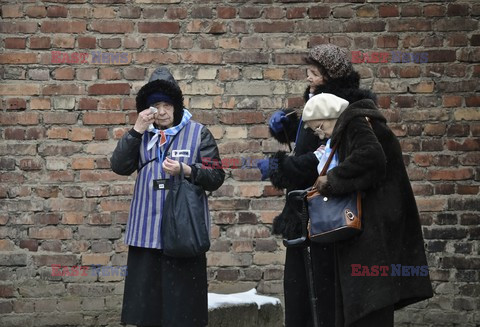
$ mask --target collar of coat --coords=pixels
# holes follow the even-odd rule
[[[332,134],[331,139],[331,143],[334,144],[336,143],[351,120],[357,117],[367,117],[372,120],[380,121],[386,123],[386,119],[383,115],[378,109],[374,101],[370,99],[364,99],[352,103],[348,106],[338,119]]]

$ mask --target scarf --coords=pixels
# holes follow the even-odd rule
[[[148,131],[154,134],[150,140],[147,145],[147,150],[150,150],[159,140],[159,147],[160,147],[169,142],[171,136],[175,135],[188,123],[192,116],[192,114],[185,108],[181,122],[177,125],[164,130],[160,130],[156,128],[152,125],[149,126]]]
[[[329,139],[326,144],[325,146],[320,146],[314,153],[319,161],[319,163],[317,167],[318,174],[320,174],[331,152],[330,143],[331,139]],[[327,170],[328,171],[333,168],[337,166],[338,166],[338,155],[336,152],[333,157]]]

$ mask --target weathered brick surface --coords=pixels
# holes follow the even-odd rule
[[[328,41],[362,53],[399,51],[428,54],[428,62],[390,62],[365,62],[353,64],[362,76],[362,86],[377,92],[379,106],[402,144],[405,160],[419,208],[435,295],[434,299],[404,309],[396,313],[396,326],[408,327],[459,326],[479,326],[480,262],[480,98],[477,93],[480,75],[480,5],[473,1],[408,0],[372,1],[255,1],[251,2],[170,0],[108,0],[42,1],[1,0],[0,45],[0,268],[0,326],[95,325],[118,325],[123,286],[121,277],[51,276],[51,265],[124,265],[128,248],[122,242],[135,177],[116,176],[109,168],[109,157],[117,141],[136,121],[135,95],[157,65],[170,67],[185,94],[185,102],[196,119],[210,128],[218,143],[223,159],[257,159],[284,148],[270,138],[266,122],[273,111],[284,106],[301,110],[305,78],[303,59],[307,48]],[[283,206],[284,193],[261,181],[258,169],[229,169],[225,183],[209,200],[212,213],[212,247],[207,256],[211,290],[232,292],[257,287],[258,291],[282,297],[284,249],[280,238],[271,235],[271,223]],[[125,62],[114,61],[112,55],[128,54]],[[104,53],[92,61],[93,51]],[[53,50],[64,54],[52,57]],[[57,57],[67,62],[52,62]]]

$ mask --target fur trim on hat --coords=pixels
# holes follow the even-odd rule
[[[178,85],[166,80],[157,79],[146,84],[140,89],[137,95],[136,100],[136,108],[138,113],[148,108],[147,101],[147,97],[151,94],[157,92],[161,92],[171,98],[173,103],[174,109],[174,119],[173,126],[177,125],[180,123],[183,116],[183,110],[184,106],[183,101],[183,95],[181,90]]]

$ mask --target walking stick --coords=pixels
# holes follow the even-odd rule
[[[301,201],[302,205],[302,211],[300,216],[302,227],[302,234],[300,238],[289,240],[284,239],[283,243],[285,247],[302,247],[308,287],[310,307],[312,316],[313,324],[314,327],[318,327],[320,326],[317,308],[318,308],[317,297],[315,290],[312,263],[307,229],[309,217],[308,216],[308,211],[306,199],[307,190],[295,190],[288,193],[287,201],[294,202]],[[292,204],[292,208],[296,213],[298,217],[299,213]]]

